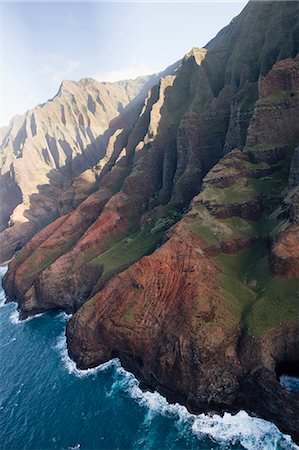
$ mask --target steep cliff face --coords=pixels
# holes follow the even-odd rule
[[[160,75],[154,75],[115,83],[101,83],[91,79],[84,79],[79,82],[63,81],[57,94],[54,98],[28,112],[23,116],[16,116],[1,133],[0,168],[0,221],[0,258],[2,262],[8,259],[35,233],[62,213],[70,211],[92,192],[97,189],[97,179],[110,160],[110,168],[127,142],[128,134],[137,116],[148,90],[159,80]],[[99,166],[90,171],[99,161]],[[176,64],[168,70],[175,70]]]
[[[111,137],[107,147],[107,159],[92,169],[79,175],[61,199],[61,213],[67,213],[46,227],[18,252],[10,264],[4,282],[9,297],[17,299],[23,316],[58,308],[76,312],[66,328],[70,354],[81,368],[92,367],[116,356],[148,386],[155,387],[171,400],[179,400],[195,411],[246,409],[272,421],[298,440],[298,397],[283,390],[277,379],[281,367],[293,367],[299,362],[298,321],[299,288],[298,229],[298,170],[299,114],[298,2],[250,2],[241,14],[204,49],[192,49],[174,74],[163,77],[148,93],[129,132],[119,130]],[[76,184],[87,190],[78,199]],[[94,188],[93,194],[82,200]]]

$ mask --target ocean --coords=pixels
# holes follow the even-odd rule
[[[276,426],[264,420],[250,417],[242,410],[237,415],[226,414],[222,417],[215,415],[211,417],[202,414],[197,416],[190,414],[183,406],[170,404],[158,393],[142,392],[135,377],[123,369],[117,359],[87,371],[79,371],[67,355],[65,333],[66,322],[70,318],[64,313],[51,313],[40,315],[25,321],[19,321],[16,304],[4,304],[4,291],[0,288],[0,362],[0,449],[197,449],[201,450],[214,449],[239,449],[274,450],[298,448],[294,445],[289,437],[280,433]],[[282,381],[287,388],[298,389],[298,380],[285,376]],[[6,268],[0,266],[0,279],[4,275]]]

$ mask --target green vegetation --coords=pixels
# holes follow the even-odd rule
[[[188,220],[193,233],[210,244],[220,248],[222,242],[240,238],[249,239],[254,237],[260,239],[259,243],[235,254],[221,253],[213,259],[221,270],[220,281],[220,291],[230,308],[235,319],[255,337],[259,337],[267,330],[277,325],[282,321],[298,319],[299,313],[299,281],[292,279],[288,280],[272,276],[269,268],[267,240],[276,236],[288,225],[287,219],[279,218],[279,213],[282,202],[286,194],[290,163],[294,147],[290,145],[283,160],[273,166],[271,175],[256,179],[239,178],[233,185],[227,188],[218,188],[209,184],[198,197],[194,204]],[[222,206],[227,206],[237,203],[243,203],[255,197],[261,197],[263,201],[264,211],[259,220],[246,220],[239,217],[231,217],[227,219],[217,219],[212,212]],[[223,160],[219,166],[219,171],[215,171],[214,177],[221,176],[222,170],[230,175],[232,160]],[[264,162],[256,164],[244,161],[247,170],[266,169],[271,169],[270,165]],[[265,150],[265,145],[254,150]],[[209,205],[210,212],[205,205],[206,201]],[[276,146],[269,145],[269,149]],[[265,243],[260,243],[263,238]]]
[[[134,313],[135,305],[133,305],[129,307],[126,312],[124,316],[124,320],[128,323],[129,323],[129,324],[133,322],[133,317]]]
[[[22,263],[23,262],[29,257],[30,253],[29,249],[25,246],[17,252],[14,257],[14,258],[18,263]]]
[[[289,91],[277,91],[266,97],[266,100],[276,105],[277,104],[283,103],[291,99],[298,101],[299,92]]]
[[[173,108],[172,109],[172,123],[176,124],[178,125],[185,112],[190,109],[191,105],[195,98],[197,92],[198,82],[200,78],[200,70],[195,58],[191,57],[188,61],[185,61],[180,70],[174,82],[174,87],[173,92],[176,93],[176,99],[172,98],[171,100]]]
[[[267,144],[263,143],[265,144],[259,144],[252,146],[247,146],[246,149],[245,153],[252,153],[259,152],[265,150],[274,150],[278,147],[277,146],[276,144]]]
[[[295,320],[299,319],[299,280],[294,279],[274,278],[270,277],[265,279],[263,291],[259,294],[244,318],[247,326],[251,334],[257,336],[261,335],[264,331],[286,320]]]
[[[266,162],[254,163],[253,163],[249,161],[244,161],[244,165],[246,169],[250,172],[251,171],[267,169],[271,169],[270,168],[274,166],[272,166]]]
[[[198,198],[192,209],[194,213],[189,219],[189,223],[193,233],[210,244],[218,246],[222,242],[226,240],[243,238],[248,239],[255,237],[261,238],[274,237],[282,230],[286,223],[286,219],[278,219],[277,211],[281,203],[287,192],[287,184],[288,180],[290,163],[294,149],[291,145],[286,152],[285,158],[279,162],[279,165],[272,166],[274,172],[270,175],[259,179],[251,178],[240,178],[233,184],[226,188],[218,188],[211,184],[207,185]],[[264,212],[258,220],[246,220],[236,216],[233,216],[227,219],[218,219],[212,214],[222,207],[228,207],[235,204],[243,204],[259,197],[263,202]],[[232,158],[228,158],[218,164],[219,170],[213,174],[215,179],[224,171],[226,176],[235,176],[237,172],[237,167],[232,165]],[[247,161],[242,161],[247,170],[264,169],[272,168],[268,163],[263,162],[255,164]],[[209,211],[204,204],[209,203]]]
[[[239,178],[239,180],[232,185],[226,188],[218,188],[209,184],[202,193],[203,201],[207,201],[213,204],[218,205],[227,206],[235,204],[241,204],[246,203],[256,198],[258,194],[252,183],[250,183],[244,178]]]
[[[219,245],[219,243],[226,240],[242,238],[247,239],[258,235],[258,231],[260,223],[259,221],[250,221],[236,216],[226,219],[217,219],[204,208],[204,206],[196,206],[195,209],[199,211],[199,215],[194,219],[190,219],[189,222],[192,231],[195,235],[213,245]]]
[[[295,146],[290,146],[286,149],[286,153],[284,159],[280,161],[281,166],[280,166],[279,170],[274,171],[271,175],[263,178],[250,180],[253,188],[265,198],[273,198],[282,199],[286,195],[286,191],[288,182],[290,166],[291,161]]]
[[[289,280],[281,278],[275,278],[271,276],[268,264],[268,255],[266,245],[259,244],[248,249],[242,251],[234,255],[222,254],[214,258],[216,263],[221,269],[223,273],[221,276],[221,292],[224,298],[234,312],[240,320],[242,326],[246,327],[251,335],[258,337],[267,330],[277,325],[283,320],[291,320],[298,319],[299,315],[299,281],[294,279]]]
[[[215,257],[216,264],[227,274],[233,274],[233,277],[249,286],[253,279],[255,279],[257,284],[262,281],[265,277],[270,275],[268,266],[263,264],[265,258],[268,253],[267,246],[259,243],[249,248],[232,255],[223,253]],[[260,276],[262,280],[258,280]]]
[[[158,218],[154,225],[151,229],[150,232],[151,234],[155,234],[168,229],[174,224],[182,218],[182,212],[172,209],[170,209],[166,217],[164,217]]]
[[[217,245],[220,243],[219,242],[213,231],[209,227],[206,223],[202,225],[202,222],[195,219],[193,219],[188,222],[192,231],[196,236],[205,241],[209,244],[213,245]]]
[[[103,276],[108,274],[120,268],[131,264],[135,262],[145,255],[152,253],[161,241],[163,235],[163,231],[152,233],[147,233],[141,232],[124,238],[106,251],[89,262],[88,265],[92,266],[97,265],[101,265],[104,269]]]
[[[25,277],[30,278],[35,277],[41,272],[51,265],[57,259],[64,254],[70,250],[76,241],[76,238],[65,243],[64,245],[56,247],[52,249],[46,249],[43,255],[41,263],[38,263],[36,259],[36,255],[35,251],[27,260],[27,264],[28,263],[30,267]],[[40,251],[40,247],[38,250]]]
[[[256,82],[251,84],[250,84],[247,89],[243,92],[240,99],[240,103],[239,103],[241,111],[246,111],[253,108],[259,96],[258,93],[258,83]]]

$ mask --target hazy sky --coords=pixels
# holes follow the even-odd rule
[[[0,126],[7,124],[14,114],[24,112],[38,103],[42,103],[56,94],[62,79],[71,79],[78,80],[84,77],[92,77],[105,81],[114,81],[160,71],[179,59],[194,46],[204,46],[217,32],[231,21],[243,8],[247,2],[243,1],[228,2],[224,1],[163,2],[159,1],[145,2],[96,2],[90,3],[72,2],[64,3],[20,2],[0,3],[1,23],[1,41]]]

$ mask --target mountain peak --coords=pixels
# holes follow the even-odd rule
[[[93,78],[91,77],[85,77],[87,78],[83,78],[79,80],[79,84],[83,86],[86,86],[90,84],[98,82]]]
[[[205,57],[207,52],[208,51],[204,48],[193,47],[185,56],[184,59],[186,60],[192,57],[194,58],[197,63],[197,64],[201,64],[201,63]]]
[[[96,83],[96,80],[92,78],[83,78],[78,81],[66,79],[62,81],[59,88],[58,93],[59,94],[67,92],[71,92],[72,93],[79,88],[79,89],[84,88],[91,84]]]
[[[75,82],[77,81],[69,80],[66,79],[62,81],[60,85],[59,90],[58,92],[61,93],[63,91],[70,91],[79,83]]]

